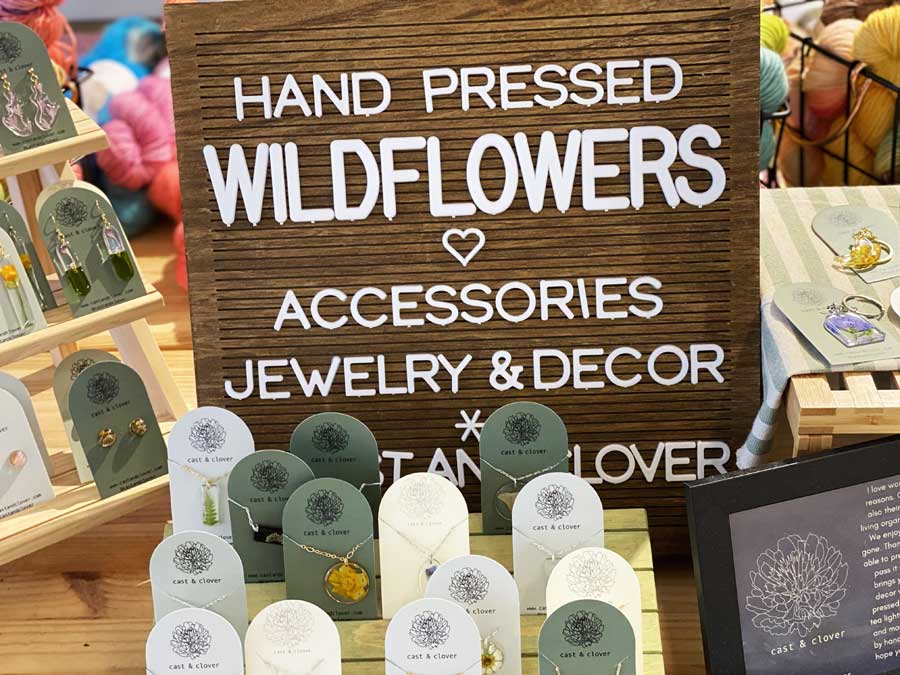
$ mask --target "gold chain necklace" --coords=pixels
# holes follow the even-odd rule
[[[330,598],[341,604],[354,604],[363,600],[368,596],[370,587],[370,576],[363,566],[351,560],[354,555],[364,546],[373,540],[373,533],[353,547],[343,556],[299,542],[288,535],[283,533],[283,538],[291,542],[305,552],[337,561],[326,570],[323,582],[324,589]]]

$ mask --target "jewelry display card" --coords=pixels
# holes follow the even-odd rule
[[[285,505],[295,490],[315,477],[312,471],[304,461],[290,453],[278,450],[258,450],[238,461],[231,471],[227,485],[233,545],[238,552],[244,565],[246,583],[284,581],[284,560],[282,546],[282,518]]]
[[[513,577],[505,567],[493,559],[477,554],[454,558],[439,566],[428,583],[425,596],[440,598],[454,602],[469,613],[478,628],[481,639],[482,663],[484,672],[490,674],[501,671],[509,675],[522,675],[520,609],[518,591]]]
[[[77,133],[45,45],[39,36],[23,24],[15,22],[1,22],[0,27],[0,94],[2,98],[0,124],[0,146],[5,156],[74,137]]]
[[[841,290],[825,285],[809,283],[797,283],[777,287],[774,296],[775,304],[791,323],[832,366],[839,366],[900,357],[900,341],[895,330],[888,319],[866,318],[851,312],[839,311],[845,295]],[[836,336],[835,331],[842,335],[853,336],[858,340],[869,333],[882,335],[881,341],[849,347]],[[833,305],[838,309],[834,313],[828,309]],[[875,308],[865,304],[865,311]]]
[[[818,212],[812,221],[812,229],[837,255],[842,256],[848,253],[855,234],[862,230],[869,230],[876,239],[887,244],[893,250],[893,259],[883,264],[878,265],[867,271],[857,272],[858,276],[869,284],[900,276],[900,224],[888,213],[882,210],[866,206],[842,205],[827,208]]]
[[[19,379],[9,374],[0,372],[0,389],[7,391],[17,400],[23,410],[43,462],[48,474],[51,473],[51,466],[50,459],[29,391]]]
[[[53,379],[53,390],[62,419],[67,438],[68,438],[79,480],[82,484],[93,481],[93,476],[83,447],[81,443],[69,409],[69,394],[72,384],[77,377],[85,368],[99,362],[120,362],[117,358],[105,351],[93,349],[75,351],[63,359],[55,369]]]
[[[581,478],[569,473],[552,473],[540,475],[525,485],[515,502],[512,514],[512,537],[515,580],[519,589],[522,614],[543,614],[546,610],[546,590],[549,577],[559,560],[574,550],[594,546],[602,547],[604,543],[604,519],[601,501],[593,487]]]
[[[458,556],[469,554],[469,518],[467,506],[461,492],[445,478],[431,473],[414,473],[400,478],[385,491],[378,516],[379,522],[379,548],[381,576],[383,617],[390,618],[404,605],[423,596],[429,579],[439,564]]]
[[[367,426],[356,418],[345,414],[328,412],[312,415],[301,422],[295,429],[291,438],[289,450],[308,463],[318,478],[332,477],[347,481],[362,491],[368,501],[373,514],[378,514],[381,498],[381,475],[379,469],[380,460],[377,441]]]
[[[12,239],[15,252],[19,257],[40,305],[43,310],[51,309],[57,306],[56,302],[37,253],[28,226],[23,217],[10,203],[0,200],[0,223],[3,229]]]
[[[623,613],[610,604],[597,600],[577,600],[560,607],[548,616],[540,631],[538,645],[540,675],[637,675],[636,665],[638,657],[635,640],[631,625]]]
[[[47,324],[23,263],[15,248],[14,242],[4,230],[0,229],[0,280],[2,284],[0,288],[0,342],[5,342],[46,328]]]
[[[568,439],[565,424],[553,410],[541,404],[530,402],[514,402],[501,407],[489,416],[481,431],[479,444],[483,530],[485,534],[507,534],[511,532],[511,514],[514,501],[525,484],[539,474],[568,470]]]
[[[173,672],[201,672],[226,675],[244,675],[241,638],[230,623],[220,615],[206,609],[184,608],[168,614],[160,619],[152,629],[147,640],[145,654],[147,675],[160,675]]]
[[[241,418],[228,410],[216,407],[201,407],[185,414],[174,425],[168,439],[168,453],[172,518],[174,532],[202,530],[217,535],[229,543],[232,539],[227,483],[229,474],[238,461],[255,451],[253,435]]]
[[[478,675],[482,673],[479,629],[471,616],[457,604],[440,598],[428,598],[414,601],[400,608],[390,622],[385,635],[385,675],[407,675],[412,672],[418,675]]]
[[[44,189],[37,198],[36,207],[42,236],[56,268],[66,298],[76,318],[141,296],[146,293],[133,252],[116,214],[104,192],[89,184],[78,180],[59,182]]]
[[[283,600],[267,606],[250,623],[245,642],[246,675],[341,675],[341,648],[340,637],[336,626],[325,611],[311,603],[300,600]]]
[[[73,381],[69,393],[69,407],[75,428],[82,443],[93,478],[101,497],[106,498],[167,474],[166,445],[143,382],[138,374],[127,365],[116,362],[98,362],[85,368]]]
[[[151,556],[149,569],[153,600],[155,621],[159,622],[166,614],[188,607],[210,610],[226,619],[243,640],[248,624],[248,610],[243,568],[239,555],[231,545],[216,535],[203,531],[184,531],[165,538],[156,548]]]
[[[574,551],[563,558],[552,572],[547,585],[547,613],[550,614],[563,605],[578,600],[586,599],[599,600],[612,605],[624,613],[630,623],[635,636],[637,654],[642,654],[643,648],[642,631],[643,623],[640,585],[636,574],[630,564],[620,554],[605,548],[590,547]],[[636,675],[643,673],[642,660],[637,660]]]
[[[0,518],[12,515],[40,503],[53,499],[54,493],[48,473],[24,410],[14,395],[4,389],[0,389],[0,408],[4,413],[0,426]]]
[[[333,478],[317,478],[300,486],[288,500],[283,513],[284,539],[284,563],[287,598],[309,601],[324,609],[334,621],[378,618],[375,553],[372,512],[365,497],[355,485]]]

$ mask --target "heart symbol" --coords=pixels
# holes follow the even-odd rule
[[[451,228],[444,232],[442,239],[442,243],[445,249],[459,261],[461,265],[465,267],[485,245],[485,235],[479,228],[469,228],[462,230],[455,228]],[[470,236],[474,236],[477,240],[475,244],[469,252],[464,255],[459,252],[449,240],[452,236],[465,240]]]

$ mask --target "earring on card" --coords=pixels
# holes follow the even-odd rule
[[[55,217],[51,214],[50,218],[54,227],[57,240],[55,251],[56,262],[65,279],[70,285],[76,294],[82,297],[87,296],[91,289],[91,285],[83,267],[75,252],[71,248],[70,243],[57,224]]]
[[[26,466],[28,458],[24,451],[20,450],[14,450],[8,455],[7,462],[15,469],[21,469]]]
[[[36,110],[34,117],[34,124],[42,131],[49,131],[52,127],[57,118],[60,107],[60,105],[52,100],[43,90],[43,86],[37,74],[33,68],[29,68],[28,72],[31,82],[31,94],[30,99]]]
[[[116,432],[110,428],[103,428],[98,433],[98,442],[101,448],[107,449],[115,445],[118,439]]]
[[[130,259],[124,242],[118,231],[114,228],[97,200],[95,205],[100,215],[102,226],[102,238],[109,258],[116,274],[122,281],[129,281],[134,275],[134,267]]]
[[[27,328],[33,324],[33,319],[30,315],[28,304],[23,292],[21,280],[17,269],[6,250],[0,245],[0,275],[13,308],[19,328]]]
[[[1,120],[4,127],[16,136],[26,138],[32,135],[33,131],[33,125],[31,121],[26,119],[22,101],[12,87],[7,73],[0,73],[0,82],[2,82],[4,105],[4,112]]]
[[[136,418],[130,422],[129,426],[129,430],[131,434],[137,437],[142,437],[146,434],[148,430],[148,426],[146,422],[141,418]]]

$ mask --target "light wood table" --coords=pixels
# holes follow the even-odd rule
[[[0,674],[144,673],[144,642],[152,623],[152,606],[147,569],[150,555],[161,536],[161,525],[170,518],[168,493],[164,493],[143,510],[93,529],[0,568]],[[162,227],[132,242],[145,276],[166,298],[166,309],[150,318],[152,330],[189,405],[195,405],[193,369],[187,296],[173,281],[174,258],[170,227]],[[671,675],[696,675],[704,672],[695,590],[689,561],[684,559],[656,560],[656,580],[666,672]],[[51,388],[52,368],[49,356],[33,356],[10,372],[24,380],[34,398],[48,446],[59,448],[66,442]],[[106,335],[83,342],[79,346],[113,350],[112,340]]]

